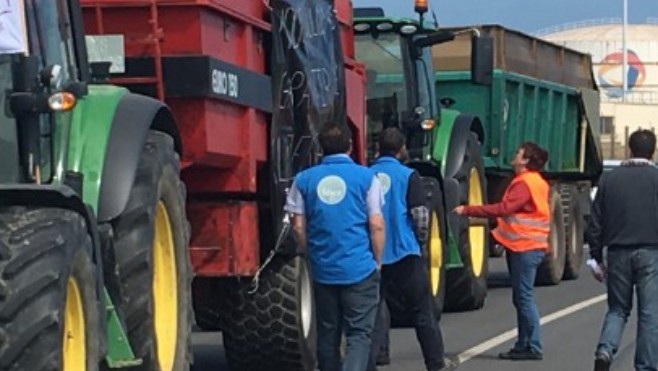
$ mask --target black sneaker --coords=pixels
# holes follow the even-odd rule
[[[543,354],[538,352],[534,352],[529,350],[519,350],[513,349],[509,351],[499,354],[499,358],[506,360],[543,360]]]
[[[611,361],[611,357],[605,352],[596,352],[595,357],[595,362],[594,371],[609,371],[610,369]]]

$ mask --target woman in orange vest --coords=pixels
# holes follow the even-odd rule
[[[501,359],[518,360],[542,360],[543,356],[540,338],[540,329],[539,316],[534,296],[534,284],[537,268],[542,261],[548,249],[548,242],[550,219],[549,197],[550,187],[548,183],[539,172],[548,159],[548,153],[534,143],[528,142],[520,146],[512,162],[515,175],[507,189],[501,202],[483,206],[458,206],[454,211],[463,216],[497,218],[497,227],[492,232],[493,236],[506,250],[507,263],[512,283],[513,301],[517,313],[518,339],[512,350],[499,354]]]

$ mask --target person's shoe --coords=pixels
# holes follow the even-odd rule
[[[595,357],[594,367],[594,371],[609,371],[610,369],[611,361],[611,357],[605,352],[596,352]]]
[[[441,366],[437,369],[427,370],[430,371],[444,371],[453,370],[457,367],[457,363],[448,358],[443,358],[442,366]]]
[[[500,359],[509,360],[543,360],[543,354],[538,352],[534,352],[530,350],[525,350],[511,349],[510,351],[498,354]]]
[[[389,356],[387,355],[385,356],[379,356],[376,361],[376,365],[379,366],[381,366],[390,365],[391,361]]]

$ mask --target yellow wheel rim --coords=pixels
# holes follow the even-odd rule
[[[470,253],[473,271],[474,275],[478,277],[482,274],[484,261],[485,257],[486,233],[485,227],[481,225],[471,225],[468,232],[469,236]],[[471,169],[469,176],[468,199],[468,205],[482,205],[483,203],[482,182],[478,171],[475,167]]]
[[[439,226],[439,219],[436,213],[433,210],[431,217],[429,244],[429,258],[430,280],[432,292],[435,297],[439,292],[441,281],[441,274],[440,274],[443,263],[443,249],[442,238]]]
[[[67,284],[64,319],[63,346],[63,371],[84,371],[86,368],[86,344],[85,315],[82,302],[82,296],[77,282],[73,277],[69,277]]]
[[[178,311],[177,274],[174,243],[170,221],[167,210],[164,204],[161,200],[157,207],[155,229],[155,237],[153,249],[154,274],[153,278],[154,314],[154,322],[156,342],[156,348],[159,365],[159,369],[165,371],[173,370],[175,358],[178,326]]]

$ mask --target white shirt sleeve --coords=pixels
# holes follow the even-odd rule
[[[19,0],[4,0],[0,2],[0,54],[9,54],[26,52],[26,43],[24,38],[23,25],[23,18],[21,14],[21,8],[19,5]]]
[[[381,209],[384,203],[384,197],[380,181],[375,175],[367,194],[367,203],[368,215],[371,216],[377,215],[382,213]]]
[[[284,210],[288,212],[300,215],[305,215],[305,203],[302,195],[294,182],[288,194],[286,204]]]

